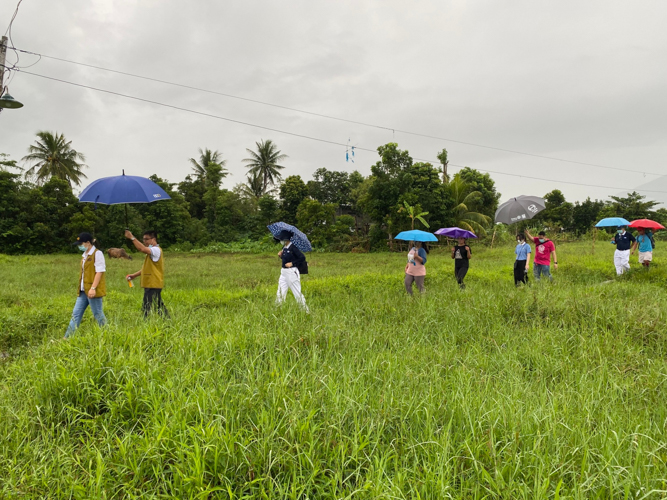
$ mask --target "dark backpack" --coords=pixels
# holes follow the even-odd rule
[[[304,262],[296,268],[300,271],[299,272],[301,275],[308,274],[308,264],[306,260],[304,260]]]
[[[649,234],[649,238],[651,242],[652,248],[653,249],[655,249],[655,241],[652,233],[650,236]]]

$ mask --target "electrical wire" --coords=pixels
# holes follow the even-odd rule
[[[19,0],[12,16],[9,24],[5,32],[5,36],[8,36],[11,45],[11,49],[15,52],[16,60],[14,64],[13,62],[12,68],[6,68],[8,73],[7,80],[4,84],[4,88],[0,90],[0,95],[4,93],[5,89],[8,89],[9,85],[13,79],[15,75],[13,72],[18,66],[20,59],[19,50],[15,48],[15,46],[12,35],[12,30],[13,24],[16,18],[21,4],[23,0]]]
[[[65,80],[19,69],[22,73],[33,76],[107,94],[189,113],[247,126],[291,136],[333,145],[347,147],[346,143],[306,135],[274,128],[233,119],[210,113],[195,110],[135,96]],[[582,183],[515,174],[478,168],[479,171],[496,174],[549,182],[600,188],[614,190],[623,190],[627,188]],[[376,149],[367,148],[355,145],[355,149],[358,150],[376,153]],[[437,164],[436,161],[413,157],[414,160]],[[641,192],[650,192],[667,194],[667,191],[651,190],[646,190],[642,189]],[[449,163],[450,166],[461,168],[467,168],[465,166]]]
[[[549,156],[469,142],[420,133],[412,131],[400,129],[344,118],[309,111],[254,99],[234,95],[226,93],[168,81],[160,79],[112,69],[53,56],[46,55],[20,49],[14,49],[24,53],[39,56],[44,58],[104,71],[144,80],[211,94],[291,111],[317,117],[373,128],[414,136],[465,145],[519,155],[579,165],[646,175],[661,176],[666,174],[654,172],[643,171],[584,162]]]

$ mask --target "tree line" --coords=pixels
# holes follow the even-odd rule
[[[306,181],[298,175],[282,177],[286,156],[272,140],[262,140],[246,150],[246,181],[228,189],[221,185],[230,172],[220,150],[204,148],[187,161],[191,170],[182,182],[173,183],[154,174],[151,179],[162,187],[173,199],[154,203],[129,205],[129,228],[137,232],[149,228],[158,231],[162,245],[189,249],[219,242],[228,243],[244,240],[271,241],[265,226],[279,220],[296,225],[307,234],[316,248],[361,252],[387,249],[398,232],[411,228],[431,230],[454,226],[471,230],[484,239],[493,229],[493,218],[500,196],[490,175],[465,167],[451,177],[448,171],[448,157],[445,149],[438,153],[439,165],[414,161],[407,150],[400,150],[395,142],[378,147],[379,160],[373,165],[369,177],[360,173],[317,169],[311,180]],[[81,187],[86,178],[85,155],[75,149],[63,134],[41,131],[20,162],[0,153],[0,254],[71,252],[70,243],[78,232],[92,231],[105,248],[124,246],[124,207],[79,203],[72,189]],[[547,207],[530,224],[579,235],[588,232],[597,219],[609,215],[637,218],[649,217],[667,223],[667,209],[653,210],[657,204],[635,193],[605,201],[567,202],[561,191],[553,190],[545,196]]]

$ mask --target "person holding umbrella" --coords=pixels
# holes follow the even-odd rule
[[[144,288],[144,295],[142,309],[146,319],[154,306],[157,308],[158,313],[164,317],[169,318],[169,314],[161,296],[162,289],[164,288],[164,258],[162,249],[159,246],[157,240],[157,232],[153,231],[145,231],[143,235],[143,243],[139,241],[129,230],[125,230],[125,237],[131,240],[137,250],[142,253],[146,254],[144,262],[140,271],[126,276],[128,282],[141,275],[141,287]]]
[[[407,293],[412,296],[413,294],[412,284],[415,282],[420,293],[425,292],[424,283],[426,272],[425,264],[427,259],[428,248],[426,242],[417,242],[411,241],[409,244],[410,250],[408,254],[408,261],[405,270],[405,277],[404,282]]]
[[[282,262],[282,267],[278,287],[276,299],[276,305],[283,305],[288,291],[290,289],[297,302],[308,314],[309,310],[305,298],[301,291],[300,270],[306,263],[305,255],[291,241],[293,233],[287,230],[282,230],[274,237],[282,243],[283,247],[278,254]]]
[[[617,229],[617,233],[611,241],[611,244],[616,244],[616,249],[614,253],[614,263],[616,270],[618,276],[622,275],[625,271],[630,269],[629,260],[632,252],[631,247],[636,241],[635,237],[630,233],[626,231],[626,225],[619,225]]]
[[[469,261],[471,258],[471,252],[470,248],[466,243],[466,239],[462,237],[458,237],[458,245],[452,247],[451,257],[455,260],[455,276],[461,290],[465,289],[464,279],[469,269]]]
[[[558,267],[557,257],[554,243],[551,240],[547,239],[544,231],[540,231],[537,238],[533,237],[527,229],[525,233],[528,240],[532,241],[535,245],[536,249],[534,259],[533,270],[536,281],[540,281],[542,275],[547,276],[552,283],[554,281],[550,271],[551,257],[553,254],[554,262],[554,266],[557,271]]]
[[[64,336],[65,339],[69,338],[80,325],[85,310],[89,306],[99,326],[103,326],[107,323],[103,310],[103,298],[106,294],[106,285],[105,274],[106,270],[104,254],[96,248],[95,241],[90,233],[85,232],[80,234],[74,244],[83,252],[78,283],[78,296],[73,311],[71,320]]]
[[[652,261],[652,257],[653,243],[651,237],[651,232],[640,227],[641,228],[637,228],[638,235],[631,251],[634,252],[638,247],[638,262],[648,270]]]
[[[524,234],[519,234],[517,237],[517,245],[515,249],[516,258],[514,265],[514,276],[515,286],[519,287],[519,283],[527,284],[528,280],[528,274],[530,263],[530,259],[531,249],[530,245],[526,243]]]

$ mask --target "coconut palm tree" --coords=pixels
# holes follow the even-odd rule
[[[74,185],[80,185],[82,180],[87,177],[82,171],[85,166],[85,156],[71,147],[71,141],[67,141],[63,134],[54,133],[46,131],[41,131],[36,134],[38,138],[35,145],[31,145],[28,149],[29,154],[22,158],[22,161],[33,165],[25,172],[25,178],[34,178],[37,184],[42,184],[53,177],[65,180]]]
[[[264,192],[263,179],[261,175],[257,174],[249,174],[245,183],[239,185],[239,194],[246,198],[259,198],[265,194],[269,194],[276,190],[272,189],[267,192]]]
[[[458,174],[447,184],[454,201],[454,206],[453,211],[456,221],[456,226],[473,232],[480,237],[486,234],[485,228],[491,223],[491,218],[483,214],[474,211],[476,205],[481,202],[483,196],[481,192],[477,191],[471,191],[467,183]]]
[[[277,164],[289,156],[281,153],[276,146],[271,140],[263,140],[256,143],[256,151],[248,149],[247,150],[251,157],[243,160],[249,170],[249,174],[261,176],[262,182],[262,194],[266,193],[269,186],[275,186],[281,178],[280,170],[286,167]]]
[[[218,151],[212,151],[207,148],[203,150],[199,147],[199,160],[195,160],[194,158],[190,158],[189,160],[192,166],[192,169],[198,179],[205,182],[207,175],[207,169],[210,163],[221,166],[221,179],[226,177],[229,174],[225,167],[226,163],[226,160],[222,160],[222,154]]]
[[[411,219],[411,229],[414,230],[415,219],[420,221],[426,228],[430,228],[430,226],[423,217],[429,214],[429,212],[416,213],[415,206],[411,206],[404,200],[404,207],[399,208],[399,212],[405,211]]]

